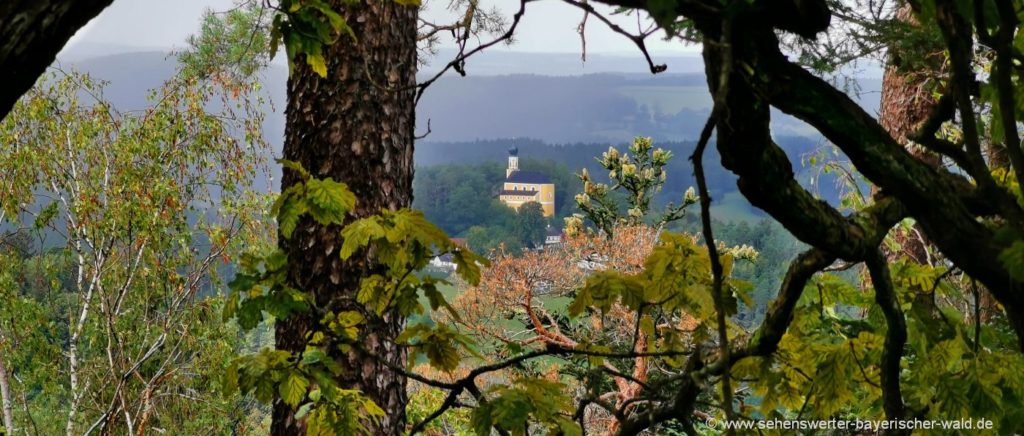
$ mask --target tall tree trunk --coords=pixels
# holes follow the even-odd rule
[[[933,156],[928,154],[919,146],[910,144],[907,137],[916,131],[927,118],[937,103],[927,85],[938,79],[941,72],[943,60],[941,56],[931,56],[927,58],[928,69],[909,65],[903,58],[904,54],[890,52],[883,77],[879,122],[884,129],[889,132],[896,141],[908,148],[911,153],[917,157],[930,162],[934,161]],[[919,26],[909,5],[905,4],[896,12],[896,19],[913,26]]]
[[[913,156],[937,167],[940,163],[938,156],[915,144],[908,140],[908,136],[916,132],[931,113],[937,104],[929,86],[938,79],[942,69],[943,57],[939,51],[936,55],[925,53],[925,60],[910,66],[905,63],[900,53],[890,52],[883,77],[879,119],[879,123],[895,140],[906,148]],[[927,239],[918,225],[911,234],[897,234],[902,250],[898,253],[884,252],[889,259],[905,255],[923,265],[928,258]],[[913,26],[918,25],[910,5],[905,3],[896,13],[896,19]],[[873,187],[872,192],[876,191],[878,187]]]
[[[937,167],[941,164],[940,158],[935,154],[908,140],[908,136],[920,129],[938,103],[929,86],[943,77],[945,57],[941,49],[937,48],[932,53],[923,53],[925,60],[912,67],[905,65],[899,54],[890,53],[883,78],[879,120],[880,125],[915,157]],[[886,246],[882,247],[883,252],[890,261],[905,256],[920,264],[926,264],[930,258],[928,254],[929,244],[928,236],[919,224],[915,224],[910,233],[900,232],[893,234],[902,248],[896,252],[889,252]],[[991,293],[982,287],[979,291],[978,307],[976,311],[982,313],[982,320],[986,320],[993,314],[999,312]],[[919,25],[909,4],[905,4],[897,11],[896,19],[914,26]],[[991,147],[989,153],[995,160],[999,153],[996,147]],[[932,306],[930,300],[921,296],[920,304]],[[967,314],[971,308],[961,308]]]
[[[0,354],[0,401],[2,401],[3,417],[3,426],[9,435],[15,430],[13,414],[13,399],[11,394],[8,371],[3,356]]]
[[[330,5],[342,12],[358,38],[358,43],[344,36],[324,51],[328,77],[321,78],[299,58],[289,79],[284,158],[299,162],[317,178],[329,177],[347,184],[359,201],[353,216],[364,217],[378,213],[382,208],[395,209],[410,206],[412,198],[413,150],[415,120],[414,103],[416,65],[417,8],[399,5],[391,1],[350,4],[341,0],[330,0]],[[319,307],[339,310],[355,307],[357,284],[374,269],[373,259],[366,257],[341,261],[338,252],[341,246],[339,227],[323,227],[307,217],[299,223],[290,240],[281,239],[279,244],[289,257],[289,285],[314,294]],[[406,380],[387,366],[357,351],[333,356],[346,369],[340,381],[343,386],[360,390],[388,413],[371,434],[400,434],[405,426]],[[391,341],[404,327],[405,320],[391,313],[380,320],[368,320],[364,347],[401,368],[406,365],[407,353]],[[276,324],[276,342],[279,349],[297,351],[304,349],[306,332],[320,320],[309,317],[294,317]],[[272,434],[292,435],[301,433],[303,424],[294,419],[292,410],[280,400],[274,404]],[[282,191],[296,183],[298,175],[286,169],[282,182]]]

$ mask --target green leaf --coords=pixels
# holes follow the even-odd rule
[[[294,408],[302,401],[306,394],[309,382],[303,375],[296,371],[289,371],[287,376],[281,383],[279,387],[279,392],[283,401]]]
[[[459,322],[461,321],[461,317],[458,312],[447,300],[432,282],[423,287],[424,293],[428,299],[431,309],[435,311],[442,307],[446,310],[446,311],[455,321]]]
[[[432,367],[448,372],[456,369],[461,361],[458,346],[462,347],[468,351],[470,344],[469,338],[444,325],[437,325],[432,328],[424,324],[417,324],[406,329],[395,339],[396,343],[412,345],[414,353],[426,355]]]
[[[344,220],[345,214],[354,208],[356,203],[355,195],[350,191],[344,183],[335,182],[332,178],[320,179],[311,178],[306,183],[306,197],[308,201],[307,207],[310,214],[315,220],[322,224],[341,224]]]
[[[304,350],[301,362],[302,365],[311,365],[322,361],[326,359],[327,357],[326,353],[322,350],[318,348],[314,348],[310,347],[305,352]]]
[[[282,194],[279,199],[281,203],[275,204],[278,224],[282,235],[285,239],[290,239],[296,227],[301,216],[309,211],[305,201],[295,195],[288,195]]]
[[[497,386],[489,391],[493,397],[490,401],[480,404],[474,411],[471,418],[471,426],[478,435],[490,435],[492,427],[518,434],[533,421],[545,426],[548,434],[577,435],[581,434],[581,429],[564,415],[571,415],[572,403],[566,392],[566,386],[561,383],[539,378],[521,378],[506,386]]]
[[[303,167],[301,163],[294,161],[283,159],[277,159],[277,162],[281,164],[285,168],[287,168],[297,172],[303,180],[307,180],[311,178],[310,173]]]
[[[313,406],[313,403],[309,402],[304,404],[298,409],[294,415],[294,419],[300,420],[306,417],[310,410]]]
[[[36,231],[42,229],[50,223],[56,215],[58,211],[58,202],[52,202],[41,210],[36,217],[33,223],[33,227]]]
[[[452,253],[452,258],[453,262],[456,266],[456,273],[469,284],[473,286],[478,285],[481,277],[480,265],[489,265],[489,261],[468,250],[460,248]]]
[[[323,55],[320,53],[316,53],[314,54],[307,54],[306,59],[308,64],[313,70],[316,74],[322,77],[327,77],[327,69]]]
[[[380,223],[380,217],[368,217],[348,224],[341,232],[344,242],[340,252],[341,259],[347,259],[359,249],[368,245],[370,240],[384,237],[386,233],[385,229]]]
[[[271,27],[269,49],[270,50],[269,57],[270,61],[274,59],[281,44],[282,36],[281,30],[280,30],[282,15],[278,14],[274,17]]]
[[[239,378],[238,365],[237,361],[232,361],[228,366],[223,377],[222,376],[223,395],[225,399],[229,399],[236,395],[239,389]]]
[[[235,317],[238,309],[240,297],[240,293],[237,291],[230,291],[225,301],[222,313],[222,320],[225,322]]]
[[[589,306],[595,307],[603,312],[607,312],[617,300],[621,300],[628,306],[633,307],[643,293],[644,286],[639,278],[626,275],[614,270],[604,270],[590,276],[569,307],[569,314],[574,317],[580,315]]]

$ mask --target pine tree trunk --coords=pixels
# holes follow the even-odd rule
[[[880,107],[879,122],[887,131],[915,157],[937,167],[941,164],[940,157],[909,141],[907,137],[917,131],[930,115],[938,103],[932,94],[929,84],[939,80],[944,73],[944,55],[938,53],[926,59],[925,67],[909,68],[896,56],[890,55],[884,72]],[[926,264],[928,260],[929,239],[922,227],[918,224],[913,227],[913,233],[898,232],[894,234],[902,249],[897,252],[889,252],[884,245],[882,250],[890,261],[905,256],[920,264]],[[1000,312],[993,297],[987,289],[980,288],[979,303],[983,321],[988,319],[993,313]],[[914,25],[918,25],[909,4],[904,4],[897,12],[896,19]],[[990,156],[996,160],[997,150],[990,148]],[[970,308],[963,308],[966,314]],[[926,300],[921,304],[929,304]],[[873,187],[873,193],[877,188]]]
[[[289,78],[284,158],[299,162],[317,178],[329,177],[347,184],[357,197],[356,218],[376,214],[383,208],[394,209],[410,206],[412,199],[413,153],[415,119],[414,104],[416,61],[417,8],[399,5],[391,1],[348,4],[339,0],[331,0],[332,7],[341,11],[358,36],[358,43],[344,36],[323,51],[328,69],[326,78],[319,77],[299,57]],[[321,226],[307,218],[301,220],[290,241],[280,238],[280,246],[289,256],[289,282],[294,288],[314,293],[319,307],[340,310],[354,307],[357,286],[361,278],[372,272],[373,259],[357,257],[342,263],[338,253],[341,246],[339,228]],[[335,358],[346,369],[340,381],[342,387],[359,389],[388,413],[387,417],[369,432],[375,434],[401,434],[405,426],[406,380],[387,366],[359,352],[336,353]],[[368,334],[363,346],[401,368],[406,365],[407,353],[390,341],[404,328],[405,319],[389,314],[385,319],[368,321]],[[276,325],[276,342],[279,349],[298,351],[304,350],[306,332],[319,321],[315,317],[293,317]],[[274,405],[272,431],[276,435],[302,434],[303,424],[295,420],[289,407],[278,400]],[[297,182],[297,175],[286,169],[282,182],[282,191]]]
[[[879,122],[894,139],[905,147],[913,156],[937,167],[940,163],[938,156],[909,141],[907,137],[917,131],[933,110],[937,103],[929,87],[940,75],[943,58],[932,56],[926,60],[931,68],[910,68],[902,62],[898,54],[890,54],[883,77]],[[915,226],[916,233],[900,236],[907,236],[899,241],[903,248],[900,253],[885,253],[891,259],[904,255],[908,256],[916,262],[924,264],[927,259],[927,239],[919,226]],[[896,19],[917,26],[910,4],[905,4],[897,11]],[[877,188],[873,187],[872,194]]]

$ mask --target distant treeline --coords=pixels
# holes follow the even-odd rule
[[[473,249],[484,251],[505,243],[508,248],[515,249],[529,245],[523,235],[530,230],[522,228],[524,223],[513,210],[498,200],[497,193],[505,177],[505,162],[485,161],[475,164],[458,164],[438,165],[419,168],[414,179],[414,207],[423,211],[428,218],[451,235],[468,238]],[[521,169],[542,172],[550,177],[556,186],[556,218],[545,220],[545,224],[561,227],[562,217],[572,214],[575,209],[573,196],[581,190],[581,184],[566,165],[549,160],[524,159],[520,164]]]
[[[505,162],[490,160],[472,164],[445,164],[420,167],[414,179],[415,207],[424,211],[427,217],[453,236],[465,238],[472,249],[485,254],[502,245],[508,250],[514,252],[529,245],[529,235],[536,226],[529,217],[518,214],[500,202],[495,195],[498,187],[505,176]],[[746,220],[720,213],[715,216],[714,226],[717,239],[731,245],[751,245],[761,254],[756,262],[738,264],[736,275],[754,285],[750,296],[761,310],[777,290],[789,261],[804,247],[779,225],[769,219]],[[557,187],[557,216],[546,221],[555,228],[563,225],[562,217],[578,212],[572,197],[581,190],[581,184],[567,165],[549,160],[524,159],[521,163],[521,168],[543,172],[551,177]],[[698,209],[693,208],[688,216],[670,226],[669,230],[700,233]],[[735,189],[734,181],[715,163],[713,177],[719,182],[718,190]],[[739,318],[740,322],[750,324],[761,319],[763,312],[745,308]],[[685,158],[674,159],[675,166],[688,162]],[[661,202],[667,201],[669,194],[659,196]],[[674,174],[667,179],[671,184]],[[747,203],[744,207],[754,211]],[[583,144],[566,148],[587,146]]]
[[[573,198],[583,188],[575,174],[585,167],[600,182],[607,179],[594,158],[607,150],[609,144],[583,143],[552,145],[529,139],[463,142],[422,142],[417,145],[417,170],[414,180],[414,207],[423,210],[427,217],[453,236],[468,238],[472,248],[485,252],[503,243],[514,250],[522,246],[522,226],[515,213],[495,198],[505,176],[508,147],[518,146],[521,169],[543,172],[556,184],[556,217],[548,221],[551,226],[560,227],[563,223],[561,218],[577,212]],[[749,204],[737,191],[735,176],[721,166],[718,153],[710,146],[704,160],[713,203],[713,212],[719,239],[733,245],[748,244],[765,254],[756,265],[742,268],[741,275],[756,285],[755,300],[766,300],[778,285],[776,274],[797,251],[799,244],[780,226],[761,220],[763,213]],[[656,146],[669,150],[675,155],[668,165],[668,179],[663,191],[656,196],[656,208],[680,200],[687,188],[695,184],[689,157],[695,145],[691,142],[655,142]],[[811,179],[814,169],[798,167],[802,157],[817,150],[820,144],[806,138],[789,137],[777,139],[795,163],[798,179],[805,183]],[[836,205],[839,194],[832,176],[824,174],[814,189],[827,201]],[[670,229],[698,232],[697,211],[693,213]],[[617,149],[626,150],[625,144],[617,144]],[[745,316],[760,317],[760,312]]]
[[[460,142],[438,142],[422,141],[418,143],[415,156],[418,169],[415,179],[417,205],[426,205],[438,200],[435,194],[425,191],[446,192],[453,191],[462,180],[475,187],[465,189],[482,189],[489,193],[496,192],[498,185],[503,178],[507,160],[507,149],[513,146],[518,147],[520,158],[529,165],[555,179],[559,215],[566,215],[564,207],[579,190],[574,174],[585,168],[600,181],[607,180],[595,159],[613,145],[621,151],[626,150],[627,144],[591,143],[551,144],[535,139],[517,138]],[[654,145],[670,151],[674,154],[667,167],[669,178],[657,200],[661,204],[679,200],[688,187],[695,185],[690,157],[695,142],[680,142],[660,141],[655,136]],[[712,196],[721,199],[727,194],[737,190],[735,176],[721,166],[719,155],[714,147],[709,147],[705,156],[705,169]],[[799,168],[801,157],[813,152],[821,145],[817,141],[803,137],[781,137],[776,140],[795,163],[794,171],[803,176],[798,179],[806,183],[810,178],[810,170]],[[827,177],[816,186],[823,199],[833,203],[838,201],[838,192]],[[438,172],[464,173],[463,178],[436,179]],[[453,169],[431,168],[444,165],[458,165]],[[479,169],[471,169],[468,165],[482,164]],[[419,203],[424,195],[429,203]]]

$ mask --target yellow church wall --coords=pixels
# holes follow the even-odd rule
[[[503,190],[510,191],[538,191],[540,195],[535,196],[517,195],[501,195],[500,200],[513,209],[518,209],[522,204],[532,201],[538,201],[541,205],[545,217],[550,217],[555,215],[555,188],[554,184],[511,183],[507,182],[503,186]],[[539,196],[539,201],[535,198]]]
[[[555,188],[554,184],[544,184],[540,186],[540,192],[541,204],[544,211],[544,216],[549,217],[554,216],[555,212],[554,192]]]

